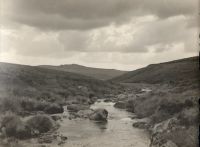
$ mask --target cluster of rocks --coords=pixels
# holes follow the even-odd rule
[[[90,109],[90,105],[94,103],[98,99],[95,97],[88,97],[90,98],[82,97],[81,96],[72,101],[68,101],[67,105],[67,109],[69,113],[69,119],[82,118],[98,121],[107,121],[108,111],[104,109],[95,109],[97,110]]]
[[[94,109],[96,110],[90,109],[80,109],[78,112],[76,108],[76,111],[72,111],[71,106],[70,109],[71,111],[69,112],[70,116],[69,114],[69,119],[82,118],[88,119],[96,121],[106,121],[108,116],[108,111],[105,109]]]

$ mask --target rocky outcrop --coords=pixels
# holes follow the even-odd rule
[[[198,126],[194,127],[188,127],[188,128],[183,124],[182,124],[180,120],[175,117],[174,117],[167,120],[157,124],[155,124],[151,131],[151,142],[150,147],[193,147],[198,146]]]
[[[151,146],[149,147],[178,147],[175,143],[170,140],[165,140],[167,141],[159,139],[158,139],[149,145]],[[156,143],[156,141],[157,141],[157,142]]]
[[[105,109],[98,109],[94,110],[94,112],[88,117],[92,120],[99,121],[107,121],[108,113],[109,112]]]

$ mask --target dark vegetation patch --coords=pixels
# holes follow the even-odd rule
[[[32,130],[34,131],[34,135],[39,135],[39,134],[47,132],[54,128],[54,124],[55,126],[54,122],[49,116],[45,115],[37,115],[30,118],[30,119],[26,121],[27,126]]]
[[[12,98],[4,98],[0,100],[0,111],[2,114],[6,112],[11,112],[19,115],[24,116],[36,113],[41,111],[45,113],[50,114],[63,113],[64,110],[62,106],[56,103],[52,103],[44,101],[40,101],[28,98],[23,98],[16,97]]]
[[[3,135],[3,137],[14,137],[18,139],[27,139],[33,137],[35,137],[43,133],[45,133],[55,128],[55,123],[49,116],[45,115],[36,115],[31,117],[26,121],[21,120],[21,118],[15,114],[11,113],[6,113],[6,114],[2,116],[1,121],[0,131]]]

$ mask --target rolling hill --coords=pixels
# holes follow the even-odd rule
[[[199,68],[199,57],[189,57],[191,58],[187,58],[158,64],[153,64],[149,65],[146,67],[129,72],[122,75],[118,77],[112,79],[112,81],[123,83],[142,83],[157,84],[164,83],[179,84],[183,84],[187,85],[193,84],[191,85],[199,84],[200,73]]]
[[[47,65],[43,65],[39,66],[44,68],[57,70],[69,72],[80,74],[87,76],[88,76],[101,80],[106,80],[111,79],[115,77],[119,76],[125,73],[126,73],[126,71],[122,71],[113,69],[107,69],[95,68],[83,66],[75,64],[71,64],[67,65],[68,64],[64,65],[56,66]]]
[[[116,89],[115,85],[111,84],[108,82],[77,74],[64,71],[48,69],[39,67],[22,65],[6,63],[0,63],[0,82],[1,88],[0,86],[1,97],[8,97],[6,96],[12,97],[16,96],[31,97],[45,99],[55,99],[60,99],[65,98],[70,96],[85,95],[93,94],[96,96],[103,95],[104,93],[108,93]]]

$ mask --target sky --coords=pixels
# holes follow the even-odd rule
[[[198,0],[107,0],[0,0],[0,13],[1,17],[0,28],[0,61],[5,62],[30,65],[42,65],[79,64],[92,67],[107,68],[125,70],[132,70],[146,66],[149,64],[164,62],[198,55],[198,11],[199,5]]]

